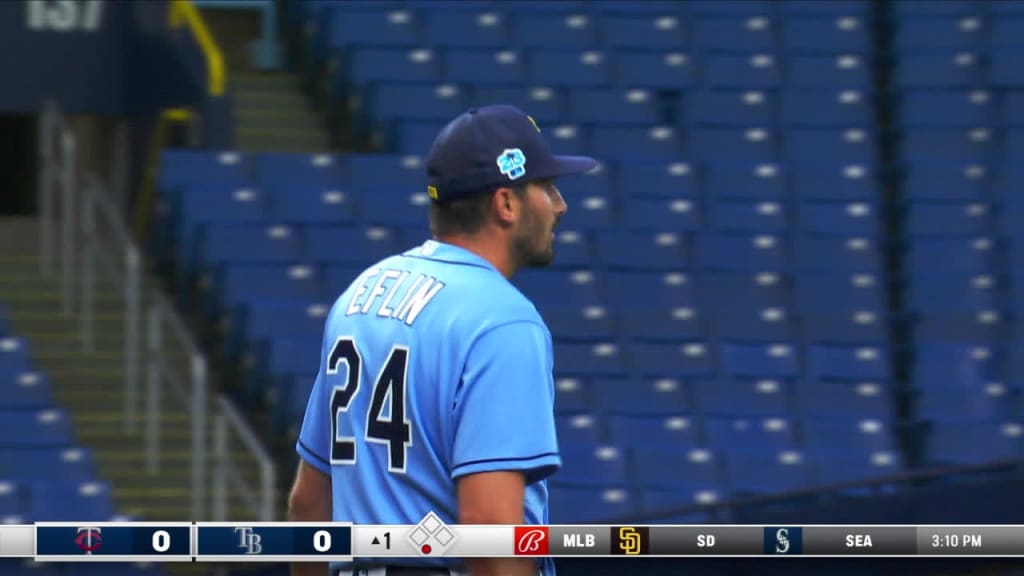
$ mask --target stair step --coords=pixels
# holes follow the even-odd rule
[[[296,91],[288,90],[286,91],[237,91],[234,95],[234,101],[236,106],[247,108],[281,108],[304,109],[307,107],[306,96]]]
[[[271,89],[294,90],[298,90],[299,88],[297,79],[293,75],[287,74],[236,74],[232,74],[231,81],[233,88],[237,91],[250,91],[255,89],[264,90]]]

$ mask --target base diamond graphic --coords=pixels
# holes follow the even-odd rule
[[[450,547],[456,538],[455,534],[434,512],[429,512],[406,537],[414,544],[421,555],[441,555]]]

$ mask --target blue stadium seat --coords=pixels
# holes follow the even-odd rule
[[[901,94],[898,101],[899,111],[897,117],[902,126],[911,128],[928,127],[962,128],[963,129],[993,125],[996,119],[997,107],[998,102],[994,94],[986,90],[955,90],[943,91],[921,90],[907,90]]]
[[[24,488],[19,484],[10,480],[0,480],[0,517],[20,516],[24,511],[24,507],[22,503]],[[5,476],[5,478],[10,478],[10,476]]]
[[[450,49],[445,52],[444,80],[449,83],[471,85],[494,85],[523,86],[527,80],[526,56],[522,53],[514,50],[505,49],[496,51],[468,49]]]
[[[1014,421],[1008,421],[984,419],[949,419],[932,422],[927,439],[926,459],[928,463],[936,465],[968,465],[1008,459],[1019,459],[1024,452],[1024,443],[1022,443],[1022,426]]]
[[[771,234],[778,235],[787,233],[789,225],[786,209],[782,203],[770,201],[761,202],[741,201],[719,201],[711,203],[708,211],[710,216],[709,228],[718,232],[734,232],[756,234]]]
[[[995,208],[990,204],[979,202],[934,203],[928,202],[911,202],[906,208],[906,233],[911,236],[982,236],[991,232],[996,227]]]
[[[1015,418],[1020,412],[1020,390],[1013,389],[999,382],[980,383],[963,381],[955,381],[952,385],[938,386],[923,385],[916,389],[915,410],[917,418],[925,420],[939,420],[964,418],[971,419],[984,419],[1005,421]]]
[[[195,257],[197,246],[197,227],[208,224],[259,223],[268,221],[271,209],[272,201],[269,195],[258,189],[250,188],[239,188],[216,184],[194,184],[181,189],[171,207],[171,219],[175,228],[171,233],[171,241],[176,242],[179,261],[185,263],[191,262]]]
[[[984,20],[980,15],[960,16],[947,15],[934,17],[902,17],[896,25],[893,43],[897,51],[904,53],[935,51],[977,51],[985,49],[988,38],[988,31]]]
[[[585,132],[578,126],[570,124],[562,124],[551,127],[545,134],[550,138],[550,145],[553,152],[557,154],[576,155],[589,154],[588,143]]]
[[[782,120],[789,126],[824,127],[844,128],[869,126],[874,124],[874,107],[871,95],[864,91],[852,89],[831,89],[825,88],[813,89],[785,87],[780,92]]]
[[[910,17],[945,15],[968,15],[977,13],[978,4],[970,0],[917,0],[913,2],[896,2],[893,7],[896,15],[901,18]]]
[[[422,14],[423,26],[423,40],[428,45],[434,47],[497,49],[508,45],[510,41],[509,22],[505,14],[491,10],[493,6],[481,5],[479,10],[427,10]]]
[[[781,86],[783,82],[781,67],[778,57],[767,53],[760,53],[751,55],[738,55],[710,54],[704,57],[702,82],[705,87],[760,89],[777,88]]]
[[[447,121],[436,120],[432,121],[419,121],[409,120],[392,124],[389,131],[389,150],[405,155],[418,156],[426,156],[429,152],[433,143],[440,132],[446,125]]]
[[[571,230],[567,230],[556,233],[554,245],[555,259],[551,266],[555,268],[574,269],[587,268],[593,266],[595,261],[590,244],[589,238],[586,234]]]
[[[610,343],[573,343],[557,340],[554,344],[554,354],[559,360],[559,364],[556,368],[556,373],[568,375],[623,377],[626,373],[625,361],[618,345]]]
[[[9,372],[7,371],[27,372],[33,370],[33,363],[31,353],[31,347],[25,338],[13,336],[0,338],[0,371]]]
[[[1004,125],[1019,127],[1024,124],[1024,91],[1014,91],[1006,90],[1001,93],[1002,101],[1002,111],[1001,120]]]
[[[817,0],[781,0],[774,3],[785,15],[807,15],[853,16],[863,18],[869,17],[872,6],[870,2],[865,0],[834,0],[823,3]]]
[[[199,262],[203,265],[219,264],[224,262],[273,263],[285,263],[297,260],[302,250],[301,231],[295,228],[282,225],[218,225],[201,225],[199,244]]]
[[[683,21],[676,15],[668,13],[656,14],[622,14],[606,15],[601,18],[603,43],[606,48],[616,50],[673,50],[687,45],[687,32]]]
[[[644,380],[610,379],[596,379],[591,381],[589,387],[593,400],[605,413],[623,415],[648,417],[659,416],[665,417],[683,415],[690,411],[685,388],[680,381],[670,378],[657,378]],[[667,428],[675,437],[680,432],[693,429],[689,427],[677,425],[661,420],[658,425]],[[616,425],[609,420],[609,425],[614,438]],[[628,427],[626,421],[621,427]]]
[[[808,312],[800,313],[799,323],[804,341],[829,344],[871,346],[882,346],[887,342],[889,329],[885,313],[862,310],[843,312],[824,312],[820,313]]]
[[[73,428],[64,409],[49,407],[40,409],[8,409],[0,413],[0,431],[2,438],[0,446],[7,448],[32,447],[58,447],[72,444],[74,437]]]
[[[726,317],[743,310],[754,310],[758,312],[769,309],[785,310],[790,300],[790,289],[778,273],[725,271],[727,272],[702,272],[698,280],[700,288],[700,299],[709,316],[714,316],[714,320],[717,324]]]
[[[802,200],[818,200],[842,201],[865,200],[874,201],[878,199],[879,191],[877,170],[869,164],[838,161],[834,162],[819,160],[793,163],[790,168],[791,184],[796,197]]]
[[[514,283],[518,289],[532,301],[546,321],[554,338],[592,341],[609,339],[614,336],[609,309],[598,293],[598,281],[594,273],[585,270],[569,271],[556,269],[541,271],[523,271],[516,275]]]
[[[653,414],[639,415],[612,414],[607,416],[608,438],[612,443],[625,449],[648,447],[660,447],[687,450],[695,448],[701,444],[699,437],[699,420],[682,413],[676,414]]]
[[[699,125],[703,124],[750,127],[773,127],[780,117],[780,106],[778,93],[774,91],[742,90],[718,90],[696,89],[683,93],[680,97],[678,105],[686,122]]]
[[[595,50],[534,50],[529,56],[529,82],[539,85],[561,87],[598,87],[608,85],[611,79],[610,54]]]
[[[654,233],[636,232],[615,229],[596,232],[596,241],[597,255],[601,263],[612,269],[627,269],[676,271],[686,268],[690,260],[689,250],[685,239],[679,235],[665,232]]]
[[[990,46],[996,51],[1000,51],[1005,49],[1018,50],[1024,47],[1024,18],[1019,17],[1011,17],[1005,16],[991,19],[991,31]]]
[[[27,447],[17,448],[6,448],[0,451],[0,477],[24,483],[58,478],[69,481],[84,482],[96,479],[96,470],[92,450],[88,448],[75,446]]]
[[[322,337],[318,335],[302,337],[272,336],[262,343],[256,356],[257,362],[257,374],[274,378],[298,374],[307,374],[316,371],[321,359]]]
[[[690,130],[689,136],[691,155],[696,161],[712,161],[723,158],[737,161],[758,162],[770,162],[778,160],[781,155],[782,144],[779,132],[761,128],[750,128],[698,127]]]
[[[566,48],[585,49],[597,46],[598,42],[597,22],[585,13],[540,12],[530,10],[511,13],[512,45],[522,49],[553,49]]]
[[[787,255],[788,249],[783,238],[769,235],[703,233],[698,239],[698,260],[702,269],[706,270],[751,272],[755,273],[785,270],[787,266]]]
[[[1003,299],[1008,289],[1006,280],[990,275],[976,275],[960,273],[944,273],[940,270],[926,275],[913,276],[908,279],[906,288],[908,310],[914,313],[932,315],[954,314],[973,315],[986,311],[998,311],[1003,309]]]
[[[691,341],[683,344],[660,344],[641,342],[634,342],[630,347],[631,361],[634,374],[639,376],[695,377],[693,378],[708,377],[715,372],[715,361],[707,343],[703,341]]]
[[[835,89],[852,89],[860,91],[868,91],[873,84],[872,66],[865,55],[842,54],[826,56],[807,56],[795,55],[789,58],[787,80],[792,87],[807,87]]]
[[[428,49],[420,48],[407,49],[403,48],[353,48],[351,56],[350,68],[344,78],[356,86],[364,86],[384,82],[397,82],[440,83],[442,70],[439,54]],[[457,83],[460,81],[449,78],[449,82]]]
[[[625,201],[622,209],[620,226],[630,230],[695,232],[701,229],[700,212],[699,207],[693,200],[680,198],[673,199],[655,198],[636,198]]]
[[[343,172],[346,176],[348,189],[355,195],[357,200],[362,196],[377,193],[390,193],[420,191],[425,189],[425,168],[421,156],[403,156],[395,154],[350,154],[345,157]]]
[[[844,453],[848,456],[862,455],[869,456],[876,452],[894,452],[894,432],[888,420],[850,416],[825,419],[806,419],[801,422],[806,449],[812,454],[833,453]]]
[[[351,227],[327,226],[310,226],[305,229],[305,248],[300,260],[323,264],[345,264],[361,266],[367,266],[399,251],[401,245],[395,231],[386,227],[363,226]]]
[[[1007,15],[1019,15],[1024,14],[1024,9],[1017,2],[1009,0],[990,0],[988,5],[991,13],[996,16]]]
[[[908,200],[922,200],[926,199],[975,201],[986,197],[986,192],[990,177],[990,169],[984,164],[973,164],[966,162],[946,162],[934,161],[912,161],[907,163],[903,179],[904,194]]]
[[[276,194],[268,215],[273,221],[291,224],[347,224],[352,222],[354,217],[354,200],[350,194],[336,188],[326,188],[314,185],[308,186],[296,184],[286,191]]]
[[[991,159],[996,145],[993,130],[986,128],[976,128],[968,130],[954,129],[935,129],[920,128],[905,130],[901,145],[903,157],[913,161],[932,160],[983,163]]]
[[[705,336],[706,328],[703,319],[698,313],[699,308],[692,281],[686,274],[678,272],[660,274],[644,271],[628,271],[612,270],[607,275],[608,300],[619,329],[626,336],[634,339],[673,340],[680,338],[700,338]]]
[[[773,163],[752,163],[748,162],[710,161],[703,166],[703,178],[704,192],[708,197],[721,198],[734,198],[765,201],[781,201],[788,198],[787,178],[783,166]]]
[[[801,418],[806,419],[829,419],[853,415],[865,418],[889,420],[893,417],[893,392],[886,384],[878,382],[820,381],[801,379],[794,395],[799,401]]]
[[[231,326],[232,349],[236,355],[245,350],[247,342],[256,342],[264,338],[277,335],[294,337],[322,335],[330,303],[325,299],[320,301],[310,298],[296,297],[298,298],[253,298],[233,315]]]
[[[847,274],[862,273],[878,274],[882,269],[882,257],[879,246],[871,239],[854,237],[801,235],[795,238],[793,244],[793,258],[794,270],[799,273],[816,272],[839,273]]]
[[[739,496],[781,493],[805,489],[814,484],[815,480],[813,463],[809,462],[804,454],[795,450],[786,450],[773,453],[737,451],[726,455],[727,482],[733,494]]]
[[[167,149],[161,153],[158,182],[158,189],[165,195],[173,192],[178,187],[196,183],[220,184],[243,188],[251,184],[250,168],[247,156],[241,152],[183,149]]]
[[[447,122],[467,109],[467,97],[465,91],[457,85],[445,84],[424,84],[400,82],[376,84],[368,90],[363,113],[371,119],[376,129],[398,120],[419,120]]]
[[[881,233],[882,219],[877,206],[872,202],[801,202],[797,208],[798,231],[803,234],[842,235],[856,237],[879,237]]]
[[[110,485],[105,482],[92,481],[82,482],[49,479],[32,482],[29,486],[30,496],[29,511],[25,514],[26,518],[37,522],[78,521],[110,521],[115,514]]]
[[[794,422],[783,415],[776,414],[757,418],[723,417],[705,417],[704,423],[709,445],[728,456],[736,452],[761,453],[774,453],[779,451],[795,449],[798,441]]]
[[[617,86],[653,89],[677,90],[690,88],[698,82],[698,73],[692,56],[682,50],[670,51],[634,51],[616,50],[613,55],[613,72],[611,78]]]
[[[933,271],[958,272],[978,274],[991,274],[998,271],[998,256],[991,238],[979,237],[981,238],[911,238],[907,250],[907,269],[911,275],[926,275]]]
[[[873,50],[872,37],[872,23],[866,19],[855,15],[843,15],[838,17],[791,17],[785,19],[783,36],[786,49],[791,53],[832,54],[868,53]]]
[[[982,344],[920,341],[915,344],[911,364],[911,377],[915,388],[929,387],[950,388],[961,384],[980,389],[987,383],[1002,381],[999,354],[991,347]]]
[[[621,160],[616,164],[615,179],[615,190],[626,198],[626,208],[632,199],[647,197],[652,198],[694,198],[698,193],[698,184],[696,180],[696,171],[690,163],[679,161],[657,162],[639,159],[635,160]]]
[[[600,124],[589,127],[589,152],[595,156],[604,159],[635,158],[670,161],[682,157],[684,148],[683,138],[673,127],[661,125],[655,126],[633,125],[609,125]]]
[[[814,455],[822,464],[816,467],[816,483],[823,485],[851,482],[857,482],[887,476],[896,475],[903,471],[904,463],[900,453],[892,450],[881,450],[865,454],[848,455],[840,451],[817,450]]]
[[[727,378],[793,378],[799,373],[799,350],[788,343],[764,344],[755,345],[732,343],[723,343],[720,349],[722,374]]]
[[[581,124],[595,123],[606,124],[659,124],[662,117],[656,96],[653,92],[641,89],[631,89],[625,90],[616,88],[608,89],[581,88],[570,91],[568,101],[571,121]]]
[[[572,377],[564,377],[555,379],[555,409],[556,415],[589,412],[599,407],[591,400],[589,392],[590,385],[588,380]]]
[[[641,445],[630,447],[633,466],[633,476],[636,485],[653,488],[670,488],[681,489],[688,486],[704,490],[713,490],[721,487],[721,474],[718,454],[715,449],[701,448],[689,449],[683,446],[671,447],[660,445]],[[665,474],[664,470],[673,470],[673,474]]]
[[[888,351],[882,347],[874,346],[838,346],[813,343],[806,347],[806,368],[808,377],[819,380],[855,380],[886,381],[890,375]]]
[[[504,103],[516,106],[525,111],[540,125],[542,131],[546,131],[549,123],[564,122],[566,118],[562,111],[562,101],[560,92],[550,87],[529,87],[477,85],[472,91],[470,98],[473,106],[482,106],[497,103]]]
[[[640,494],[641,510],[645,513],[658,513],[695,506],[699,504],[710,504],[719,501],[724,495],[719,493],[717,487],[697,487],[685,486],[674,488],[659,488],[641,489]],[[675,520],[669,521],[683,523],[704,522],[704,516],[698,513],[694,515],[688,514]]]
[[[791,129],[785,133],[785,153],[787,158],[798,162],[811,160],[840,161],[848,163],[872,164],[878,160],[879,154],[876,145],[876,137],[873,131],[857,128],[848,128],[843,130],[827,129]]]
[[[625,484],[627,480],[627,472],[626,459],[622,449],[612,446],[583,447],[568,446],[560,451],[563,463],[562,467],[550,478],[549,482],[565,485],[582,486],[619,486]]]
[[[602,443],[604,434],[597,418],[592,413],[581,413],[577,414],[566,414],[556,415],[555,419],[556,431],[560,444],[567,446],[596,446]]]
[[[593,12],[602,15],[602,18],[620,15],[634,16],[672,14],[677,13],[679,6],[670,0],[636,0],[629,2],[623,2],[619,0],[587,0],[584,5]]]
[[[419,21],[417,12],[406,10],[394,10],[388,9],[370,10],[338,9],[332,7],[329,18],[326,22],[327,49],[335,51],[355,46],[402,46],[411,47],[419,42]]]
[[[693,22],[693,43],[695,47],[709,52],[726,51],[745,53],[769,53],[776,50],[778,40],[775,29],[776,23],[770,15],[757,15],[746,17],[698,17]]]
[[[366,224],[388,226],[399,226],[418,225],[427,222],[428,218],[430,200],[425,190],[417,190],[405,192],[396,191],[391,194],[380,194],[364,195],[360,204],[360,222]]]
[[[43,373],[16,362],[6,363],[0,362],[0,408],[42,408],[54,405],[54,399],[50,379]]]
[[[564,524],[599,522],[606,522],[635,512],[637,504],[633,503],[633,496],[629,491],[619,488],[586,488],[561,486],[553,482],[549,489],[550,511],[550,522]]]
[[[694,389],[696,400],[703,415],[742,417],[772,416],[791,413],[791,381],[776,379],[746,379],[724,378],[720,380],[703,380],[695,382]]]
[[[896,61],[894,72],[894,81],[897,86],[904,89],[915,88],[969,88],[983,86],[983,71],[978,53],[970,52],[943,52],[939,53],[908,54],[899,56]]]
[[[685,3],[682,8],[691,15],[719,15],[731,17],[744,17],[765,16],[773,13],[773,2],[766,0],[692,0]]]
[[[848,312],[863,311],[884,314],[886,307],[887,288],[881,278],[868,274],[845,275],[841,274],[799,274],[794,277],[795,291],[795,300],[797,309],[806,313]]]
[[[284,298],[318,300],[324,298],[321,276],[318,267],[298,264],[275,264],[261,265],[228,263],[217,271],[216,285],[219,303],[228,309],[223,312],[234,313],[236,306],[248,305],[254,300],[269,298]]]
[[[254,181],[263,189],[276,196],[289,195],[294,188],[303,188],[315,187],[327,189],[338,189],[341,184],[341,158],[337,155],[321,153],[290,153],[275,152],[271,153],[254,153],[250,157]]]

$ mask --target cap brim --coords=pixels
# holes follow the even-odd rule
[[[585,156],[562,155],[560,156],[553,156],[549,168],[543,170],[543,174],[535,177],[540,178],[555,178],[586,173],[596,168],[600,165],[596,159]]]

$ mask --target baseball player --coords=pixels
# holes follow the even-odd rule
[[[432,511],[445,523],[482,524],[544,524],[548,522],[546,478],[561,465],[553,417],[553,364],[551,336],[535,307],[508,281],[519,268],[545,266],[553,260],[554,230],[567,208],[553,179],[590,171],[598,162],[585,156],[554,156],[534,120],[515,107],[502,105],[472,109],[454,119],[438,134],[427,159],[431,239],[416,247],[378,262],[360,274],[334,304],[326,322],[319,373],[308,404],[297,445],[300,462],[288,504],[291,521],[348,521],[358,524],[416,524]],[[551,559],[381,558],[331,566],[331,574],[395,574],[553,575]],[[293,574],[325,574],[325,566],[294,565]]]

